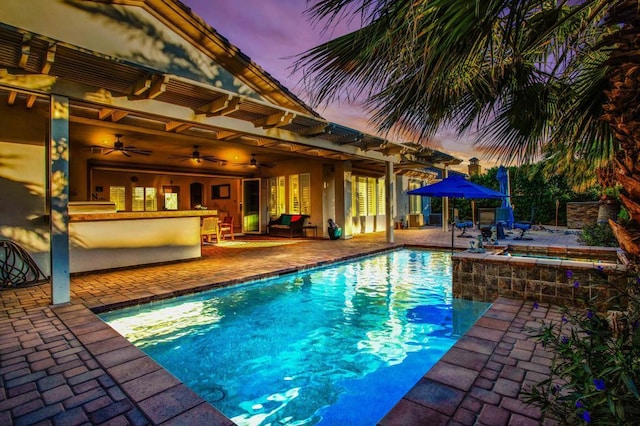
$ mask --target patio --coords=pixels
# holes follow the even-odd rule
[[[396,230],[394,243],[385,242],[385,233],[361,235],[349,240],[281,239],[278,245],[253,238],[235,240],[241,244],[206,245],[201,260],[72,276],[72,302],[69,306],[50,307],[50,284],[0,292],[0,424],[232,424],[216,410],[98,319],[89,309],[99,310],[183,294],[320,265],[404,245],[450,248],[451,234],[437,228]],[[542,307],[534,309],[532,303],[501,298],[417,385],[396,406],[380,424],[418,424],[428,418],[436,424],[541,424],[540,411],[519,402],[518,397],[523,385],[540,380],[548,371],[549,355],[539,348],[524,329],[540,318],[559,318],[558,309]],[[538,230],[531,232],[532,241],[506,240],[509,244],[570,247],[579,245],[576,234]],[[456,248],[468,248],[469,239],[455,238]]]

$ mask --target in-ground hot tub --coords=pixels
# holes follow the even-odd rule
[[[525,300],[532,300],[566,306],[584,306],[588,300],[593,300],[598,309],[605,310],[615,304],[617,292],[615,287],[626,284],[628,278],[626,264],[628,263],[623,251],[615,248],[581,247],[555,247],[521,246],[510,245],[491,252],[479,253],[468,251],[456,253],[453,257],[453,297],[479,301],[493,301],[499,296]]]

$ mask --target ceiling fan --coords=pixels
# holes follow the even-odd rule
[[[146,150],[138,149],[134,146],[127,146],[119,139],[124,135],[120,134],[115,134],[116,140],[113,144],[113,147],[109,149],[102,146],[97,145],[93,145],[90,147],[92,151],[98,150],[104,155],[108,155],[114,152],[121,152],[124,156],[129,157],[133,154],[142,155],[146,156],[150,155],[152,151]]]
[[[275,164],[267,163],[262,163],[257,161],[255,153],[251,153],[251,160],[247,163],[236,163],[234,164],[245,166],[245,167],[254,169],[261,168],[271,168],[275,167]]]
[[[191,160],[197,163],[201,163],[203,161],[207,161],[217,163],[220,165],[225,165],[226,161],[217,158],[211,155],[201,155],[198,145],[194,145],[194,151],[189,155],[178,155],[180,154],[173,155],[169,158],[182,160],[184,161]]]

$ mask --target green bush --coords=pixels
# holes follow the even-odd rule
[[[640,306],[640,301],[637,296],[640,285],[640,277],[630,277],[627,289],[619,289],[629,303],[626,311],[618,311],[619,315],[615,321],[610,321],[601,314],[590,308],[577,312],[565,308],[560,321],[542,324],[541,331],[538,337],[544,347],[552,351],[555,356],[552,362],[550,378],[539,383],[524,394],[525,402],[539,406],[545,414],[557,419],[562,419],[561,424],[591,423],[599,425],[625,425],[640,424],[640,396],[638,389],[640,382],[640,331],[637,312]],[[576,288],[582,286],[577,280],[573,280],[571,271],[567,271],[567,278]],[[606,275],[602,268],[598,268],[601,275]]]
[[[588,246],[614,247],[618,247],[619,245],[608,223],[596,223],[596,224],[585,226],[582,230],[582,232],[579,238],[581,242]]]

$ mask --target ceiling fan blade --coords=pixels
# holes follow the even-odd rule
[[[142,155],[147,156],[151,155],[151,151],[143,150],[132,150],[130,149],[126,151],[128,151],[134,154]]]
[[[201,159],[206,161],[223,164],[223,163],[227,163],[224,161],[212,156],[202,156]]]
[[[131,157],[131,155],[124,150],[121,151],[121,152],[124,156],[129,157]]]
[[[102,154],[104,155],[108,155],[112,153],[113,151],[114,153],[114,149],[110,149],[106,151]]]

